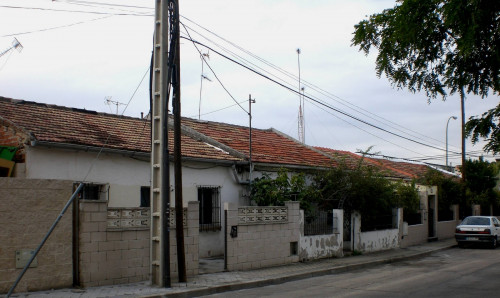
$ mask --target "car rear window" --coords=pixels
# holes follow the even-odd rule
[[[462,223],[464,225],[490,225],[490,220],[489,218],[473,217],[466,217]]]

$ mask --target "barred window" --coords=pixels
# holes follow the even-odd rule
[[[107,198],[107,191],[106,186],[102,184],[84,183],[84,185],[80,192],[78,194],[78,199],[83,200],[106,200]],[[79,184],[75,184],[75,189],[78,185]]]
[[[198,200],[200,204],[199,215],[200,231],[221,231],[221,217],[220,186],[198,186]]]

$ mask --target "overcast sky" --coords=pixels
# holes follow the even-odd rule
[[[451,96],[444,102],[437,98],[429,104],[424,94],[413,94],[405,90],[395,90],[385,77],[377,78],[374,68],[375,53],[366,56],[350,45],[355,24],[370,15],[395,6],[394,0],[321,1],[266,0],[258,1],[214,0],[210,1],[180,0],[181,21],[185,25],[180,36],[192,38],[231,58],[296,90],[300,88],[297,78],[299,73],[297,48],[301,49],[300,60],[301,85],[307,95],[325,105],[306,99],[304,110],[305,126],[305,140],[307,144],[354,152],[373,146],[372,151],[389,156],[417,159],[435,155],[437,159],[426,161],[445,164],[445,151],[417,144],[417,142],[445,149],[446,121],[452,116],[461,116],[459,95]],[[8,49],[15,36],[25,48],[21,52],[11,51],[0,57],[0,96],[111,113],[116,113],[117,104],[106,104],[106,98],[118,104],[118,113],[136,117],[149,112],[148,71],[152,49],[154,0],[110,0],[66,1],[34,0],[0,0],[0,51]],[[264,129],[272,127],[298,139],[299,95],[252,72],[201,46],[196,47],[184,38],[181,49],[182,116],[248,126],[248,94],[257,100],[252,107],[253,127]],[[470,95],[466,101],[466,118],[481,114],[498,103],[498,95],[483,99]],[[450,161],[453,165],[460,164],[460,143],[460,118],[449,122],[449,139]],[[478,157],[484,143],[472,146],[469,141],[467,151]],[[198,51],[209,55],[208,64],[203,64],[203,74],[207,79],[201,80],[202,62]],[[342,113],[351,115],[363,122],[347,117]],[[373,125],[393,133],[386,133]]]

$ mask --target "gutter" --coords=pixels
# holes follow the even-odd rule
[[[52,147],[64,149],[78,150],[88,152],[102,152],[122,155],[133,158],[138,158],[149,161],[151,156],[151,152],[136,151],[124,150],[120,149],[106,148],[84,145],[64,143],[60,143],[45,141],[33,140],[30,142],[30,146]],[[246,165],[249,163],[246,161],[236,161],[222,160],[201,158],[191,157],[182,157],[182,161],[202,162],[209,163],[213,163],[216,165],[230,166],[241,165]],[[173,160],[172,155],[169,159]]]
[[[137,157],[150,158],[150,153],[146,152],[117,149],[103,147],[99,147],[84,145],[64,143],[60,143],[45,141],[33,140],[30,142],[30,146],[35,147],[35,146],[50,147],[60,148],[64,149],[68,149],[79,150],[87,152],[103,152],[110,153],[119,154],[131,157]]]

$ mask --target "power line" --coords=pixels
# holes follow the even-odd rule
[[[104,12],[94,11],[76,10],[54,9],[50,8],[32,7],[11,6],[7,5],[0,5],[0,8],[20,9],[31,10],[51,11],[58,12],[82,13],[93,14],[113,15],[116,16],[152,16],[155,14],[151,13],[116,13]]]
[[[348,113],[339,109],[329,105],[326,103],[314,98],[304,94],[304,97],[338,113],[369,126],[395,136],[409,141],[420,145],[442,151],[446,150],[432,145],[426,144],[398,134],[368,122],[355,116]],[[219,52],[212,48],[197,41],[184,37],[180,37],[190,41],[206,48],[231,61],[236,64],[241,66],[270,81],[292,92],[297,94],[298,91],[279,82],[237,61]]]
[[[227,89],[224,85],[220,80],[212,68],[196,45],[196,43],[192,40],[188,30],[187,29],[182,22],[180,22],[183,26],[187,33],[189,37],[188,41],[189,40],[191,40],[193,43],[200,56],[207,65],[215,77],[222,87],[226,92],[239,107],[248,114],[249,112],[244,109],[236,100],[233,96]]]
[[[429,139],[433,140],[440,144],[444,144],[442,140],[437,140],[429,136],[421,134],[417,132],[377,115],[351,103],[303,79],[303,85],[314,91],[343,105],[355,111],[360,114],[390,127],[391,128],[417,139],[424,141],[426,140],[414,134],[417,134]],[[263,59],[249,51],[206,28],[186,17],[182,16],[185,19],[211,34],[245,53],[275,70],[296,81],[297,77],[293,74]],[[231,51],[204,36],[200,33],[191,29],[192,30],[208,41],[230,53],[234,56],[262,70],[273,77],[277,78],[277,75],[271,74],[267,71],[243,58]],[[280,78],[277,79],[291,86],[292,84],[289,83]],[[375,117],[385,121],[385,123],[374,118]],[[398,126],[404,129],[402,130],[394,126]],[[412,134],[404,131],[404,130],[414,133]],[[369,114],[373,115],[374,117],[370,116]]]
[[[10,34],[4,35],[1,37],[5,37],[22,35],[41,32],[47,31],[64,28],[73,26],[86,23],[103,19],[108,18],[113,16],[111,15],[107,15],[107,16],[91,19],[90,20],[82,21],[65,25],[64,25],[53,27],[42,29],[35,30],[31,31],[21,32]]]
[[[342,121],[374,137],[386,142],[395,146],[406,150],[412,152],[416,154],[420,154],[420,153],[405,147],[401,146],[397,144],[387,140],[368,131],[358,126],[357,126],[350,122],[346,120],[341,118],[334,114],[326,110],[319,106],[314,102],[309,102],[313,105],[329,114]]]
[[[113,3],[95,2],[89,1],[69,0],[52,0],[55,2],[64,2],[70,4],[92,4],[106,6],[123,7],[130,8],[134,8],[147,9],[154,10],[154,7],[137,6],[131,5],[117,4]]]

